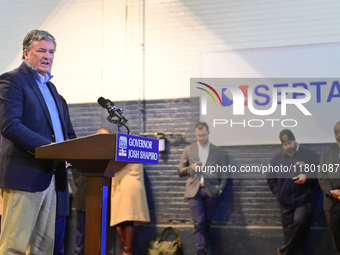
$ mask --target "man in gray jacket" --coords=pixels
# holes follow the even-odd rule
[[[195,133],[197,141],[184,149],[178,170],[179,177],[188,176],[185,191],[185,198],[189,198],[189,205],[194,222],[195,234],[195,243],[198,255],[206,255],[206,241],[209,233],[211,220],[218,202],[219,196],[222,192],[226,184],[227,179],[225,174],[220,171],[223,167],[227,165],[226,158],[222,149],[210,143],[209,138],[209,126],[204,122],[198,122],[195,127]]]
[[[318,173],[318,177],[320,186],[324,194],[324,204],[323,206],[325,211],[327,222],[331,233],[332,239],[336,250],[340,255],[340,176],[339,157],[340,135],[340,121],[335,124],[334,129],[335,138],[337,143],[335,143],[324,149],[320,161],[320,167]]]

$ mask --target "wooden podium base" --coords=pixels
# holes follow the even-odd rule
[[[105,177],[96,177],[88,176],[87,179],[86,207],[86,217],[85,240],[85,244],[84,255],[105,255],[107,248],[107,239],[108,233],[107,229],[109,225],[109,211],[110,192],[111,178]]]

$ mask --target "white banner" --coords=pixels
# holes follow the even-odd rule
[[[334,58],[340,53],[340,43],[327,44],[259,49],[252,49],[220,52],[201,53],[201,79],[191,79],[191,97],[200,97],[200,119],[207,122],[211,130],[210,139],[215,145],[245,145],[276,144],[280,143],[279,132],[284,129],[290,129],[295,135],[297,141],[301,143],[328,143],[335,142],[333,131],[334,124],[340,120],[339,112],[340,99],[340,69]],[[214,77],[227,77],[225,78],[212,78]]]

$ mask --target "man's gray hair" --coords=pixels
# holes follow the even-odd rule
[[[46,40],[51,41],[55,44],[54,45],[56,49],[56,42],[54,37],[48,32],[43,30],[39,30],[35,29],[27,33],[23,41],[23,51],[26,50],[29,52],[31,49],[32,42],[35,41]],[[22,59],[25,59],[24,54],[22,55]]]

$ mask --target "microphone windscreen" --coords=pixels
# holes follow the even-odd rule
[[[103,97],[99,97],[101,98],[98,98],[97,102],[104,108],[107,108],[105,107],[106,103],[106,99],[103,98]]]

